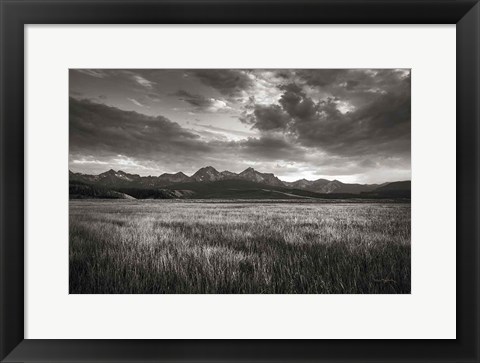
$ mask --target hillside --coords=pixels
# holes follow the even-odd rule
[[[398,182],[387,183],[369,192],[361,193],[366,196],[386,198],[406,198],[411,199],[411,181],[400,181]]]
[[[197,183],[191,183],[177,184],[173,186],[176,189],[191,190],[195,198],[200,199],[260,199],[289,199],[303,197],[310,197],[319,198],[319,194],[303,190],[291,189],[284,187],[275,187],[265,184],[242,180],[220,180],[220,181]]]
[[[406,190],[410,190],[411,188],[411,181],[400,181],[396,182],[388,183],[379,187],[374,190],[378,192],[381,191],[391,191]]]
[[[120,192],[108,189],[79,182],[69,182],[69,193],[70,199],[136,199],[130,195]]]

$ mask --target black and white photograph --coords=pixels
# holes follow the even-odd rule
[[[411,294],[411,69],[69,69],[69,294]]]

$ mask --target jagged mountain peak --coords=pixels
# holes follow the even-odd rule
[[[241,176],[243,175],[247,175],[262,174],[260,173],[251,167],[249,167],[238,174]]]
[[[214,167],[210,166],[205,166],[207,167],[203,167],[198,170],[195,174],[202,173],[202,172],[206,172],[209,173],[207,172],[214,173],[219,173]]]
[[[183,183],[191,181],[191,178],[186,175],[182,172],[179,172],[175,173],[164,173],[160,175],[154,183],[155,184],[159,186],[170,185],[168,184],[179,183]]]
[[[106,172],[99,174],[97,178],[102,179],[111,183],[115,183],[115,180],[120,180],[124,182],[129,182],[140,179],[140,175],[136,174],[130,174],[121,170],[116,171],[112,169],[111,169]]]
[[[161,177],[178,176],[181,177],[186,177],[188,176],[184,174],[184,173],[180,171],[181,172],[173,173],[164,173],[159,176]]]
[[[109,170],[99,174],[98,177],[102,178],[115,177],[115,176],[117,173],[115,170],[111,169]]]
[[[118,173],[114,170],[112,169],[111,169],[107,171],[100,174],[98,175],[110,175]]]
[[[214,167],[210,166],[205,166],[207,167],[204,167],[198,170],[200,170],[213,171],[218,172]]]
[[[211,166],[207,166],[198,170],[191,178],[198,182],[211,181],[216,181],[221,179],[221,174],[216,169]]]
[[[272,173],[261,173],[257,171],[251,167],[249,167],[239,174],[238,176],[243,179],[258,183],[262,183],[274,186],[285,186],[285,184],[280,180]]]

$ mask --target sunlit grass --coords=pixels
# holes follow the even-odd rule
[[[316,293],[410,293],[410,204],[338,203],[234,203],[151,201],[70,201],[70,293]]]

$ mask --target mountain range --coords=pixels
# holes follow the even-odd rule
[[[239,173],[224,171],[220,172],[211,166],[200,168],[192,177],[180,172],[174,174],[166,173],[156,176],[142,176],[121,171],[110,170],[97,175],[80,174],[69,171],[70,193],[70,198],[154,198],[158,199],[179,198],[281,198],[369,197],[410,198],[410,181],[403,181],[379,184],[353,184],[343,183],[337,180],[319,179],[314,181],[303,179],[292,182],[284,182],[271,173],[262,173],[250,167]]]

